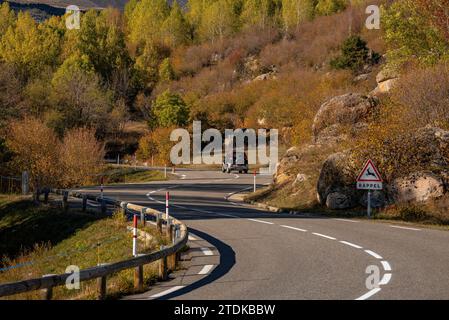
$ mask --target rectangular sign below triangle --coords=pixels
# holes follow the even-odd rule
[[[372,160],[368,160],[364,166],[363,170],[360,173],[357,179],[357,189],[366,190],[382,190],[383,186],[383,180]]]

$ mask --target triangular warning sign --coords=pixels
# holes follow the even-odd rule
[[[365,165],[363,169],[359,175],[357,179],[357,182],[383,182],[383,181],[377,169],[374,164],[371,160],[368,160]]]

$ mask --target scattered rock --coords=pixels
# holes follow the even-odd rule
[[[396,85],[399,80],[399,73],[394,70],[390,68],[385,68],[381,71],[380,71],[376,77],[377,86],[370,94],[370,95],[375,96],[382,94],[389,93],[394,86]]]
[[[353,81],[356,82],[360,82],[368,80],[370,75],[369,73],[365,74],[362,74],[356,77],[356,79],[355,77]]]
[[[394,70],[390,68],[385,68],[379,72],[376,77],[376,81],[377,83],[381,83],[391,79],[395,79],[399,78],[400,75]]]

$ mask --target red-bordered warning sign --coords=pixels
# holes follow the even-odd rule
[[[383,187],[383,180],[379,172],[373,162],[369,159],[365,164],[363,169],[360,173],[357,179],[357,189],[377,190],[381,190]]]

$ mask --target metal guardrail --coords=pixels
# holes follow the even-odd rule
[[[187,243],[188,239],[188,230],[185,224],[178,220],[170,217],[168,222],[162,218],[163,214],[156,210],[108,198],[103,198],[92,195],[87,195],[77,192],[69,192],[62,190],[53,190],[54,193],[72,196],[78,198],[86,198],[89,200],[111,205],[125,210],[134,211],[144,215],[150,215],[156,217],[158,229],[161,233],[163,220],[166,224],[166,231],[172,241],[172,245],[155,252],[138,256],[133,258],[111,264],[103,265],[86,269],[80,271],[80,282],[95,279],[100,279],[98,298],[103,300],[106,295],[106,277],[114,273],[122,271],[127,269],[136,268],[135,287],[141,289],[143,286],[143,266],[153,262],[160,261],[159,270],[159,276],[165,281],[170,263],[174,269],[175,264],[176,266],[177,255],[184,247]],[[0,284],[0,297],[42,289],[47,289],[44,293],[45,298],[51,299],[52,293],[52,288],[66,284],[67,279],[73,273],[66,273],[64,274],[43,276],[42,278],[37,278],[10,283]],[[179,230],[179,237],[177,237],[175,230]]]

